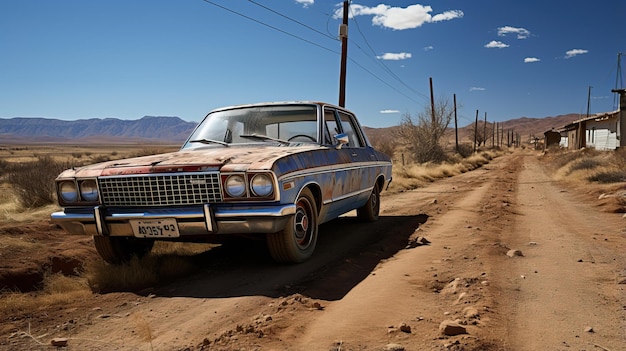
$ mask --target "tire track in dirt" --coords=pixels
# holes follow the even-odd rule
[[[502,232],[502,241],[512,248],[520,249],[525,256],[501,259],[503,270],[498,273],[499,286],[503,289],[500,299],[503,315],[507,316],[509,337],[506,343],[508,349],[515,350],[564,349],[569,348],[579,350],[599,348],[614,350],[624,349],[626,342],[626,323],[623,308],[626,304],[625,289],[616,283],[621,270],[625,267],[624,223],[618,215],[601,212],[585,203],[581,196],[576,197],[576,189],[565,189],[550,180],[534,156],[526,156],[517,183],[517,200],[515,221],[511,229]]]

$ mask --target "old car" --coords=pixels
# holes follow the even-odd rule
[[[311,257],[316,246],[319,225],[355,209],[361,221],[378,220],[380,205],[380,192],[391,183],[391,159],[373,148],[353,113],[341,107],[319,102],[274,102],[229,107],[213,110],[199,123],[179,151],[168,153],[105,162],[64,171],[56,179],[57,198],[62,210],[51,215],[51,220],[72,234],[92,235],[97,252],[105,261],[115,264],[124,262],[134,255],[140,256],[149,252],[156,240],[203,242],[219,242],[230,235],[259,236],[264,239],[273,259],[279,262],[299,263]]]

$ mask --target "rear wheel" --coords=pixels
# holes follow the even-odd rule
[[[297,263],[302,262],[311,257],[315,249],[318,235],[318,226],[317,209],[315,199],[309,189],[303,189],[296,202],[296,212],[289,221],[285,229],[277,233],[267,234],[266,238],[269,251],[273,259],[278,262],[291,263]]]
[[[132,237],[121,237],[99,236],[93,236],[93,238],[96,250],[103,260],[112,264],[120,264],[129,261],[134,256],[142,257],[151,251],[155,241],[148,239],[139,239]]]
[[[357,209],[357,216],[360,221],[367,222],[372,222],[378,220],[379,216],[380,208],[380,192],[379,188],[378,183],[375,183],[369,198],[366,204],[360,208]]]

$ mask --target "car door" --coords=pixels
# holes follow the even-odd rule
[[[324,140],[330,147],[329,152],[333,154],[333,177],[332,202],[328,213],[332,216],[336,216],[361,206],[369,196],[369,192],[374,180],[367,168],[368,161],[375,155],[369,151],[364,137],[354,116],[339,110],[326,107],[325,112],[325,123]],[[344,145],[338,149],[334,136],[338,134],[345,134],[348,138],[348,144]]]

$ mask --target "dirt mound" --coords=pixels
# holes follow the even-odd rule
[[[41,290],[45,275],[58,273],[68,276],[75,276],[83,273],[86,262],[99,259],[89,236],[69,236],[64,231],[56,226],[49,224],[47,219],[23,225],[11,224],[0,227],[0,236],[1,240],[0,251],[1,262],[0,267],[0,291],[16,291],[25,292]]]

